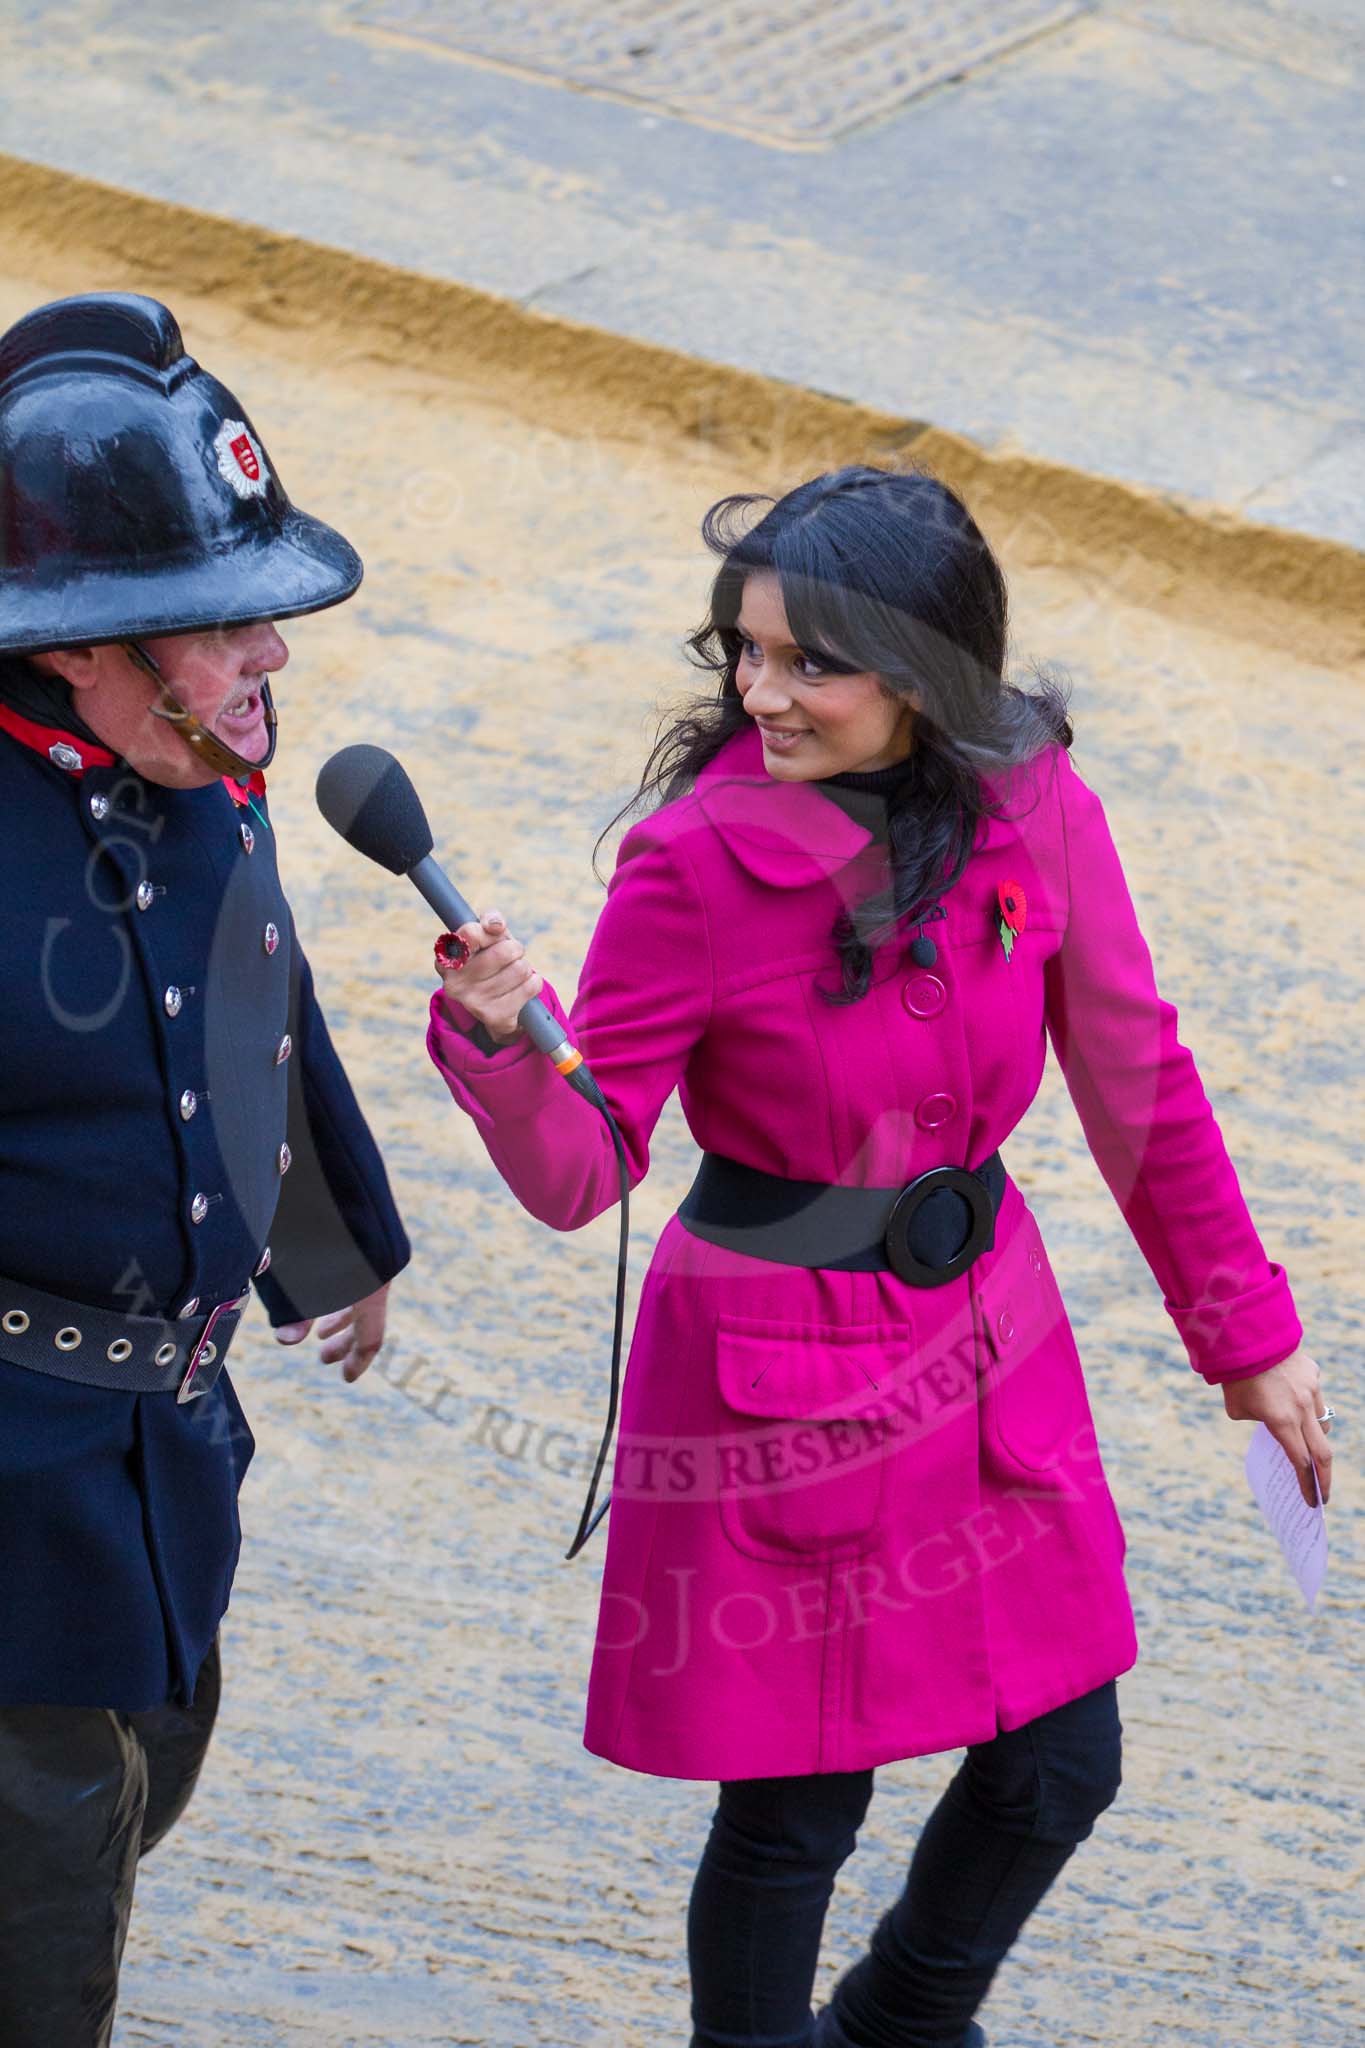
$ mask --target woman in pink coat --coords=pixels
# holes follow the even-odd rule
[[[1172,1005],[1162,1000],[1100,801],[1072,766],[1065,696],[1045,677],[1031,694],[1005,682],[1006,596],[998,564],[959,498],[931,477],[854,466],[803,483],[752,522],[753,498],[723,500],[702,530],[722,561],[694,652],[719,680],[663,733],[638,792],[661,800],[626,833],[569,1013],[493,910],[458,934],[470,953],[433,999],[428,1048],[510,1189],[555,1230],[576,1230],[619,1198],[618,1164],[607,1125],[517,1028],[520,1007],[538,993],[581,1050],[619,1125],[632,1186],[645,1176],[652,1127],[674,1086],[704,1158],[692,1189],[661,1235],[643,1285],[625,1382],[585,1738],[589,1750],[639,1772],[719,1780],[719,1801],[689,1904],[693,2048],[959,2048],[985,2039],[972,2017],[1020,1926],[1119,1787],[1117,1679],[1137,1658],[1120,1526],[1102,1468],[1077,1349],[1036,1220],[997,1154],[1037,1093],[1049,1035],[1095,1158],[1153,1272],[1190,1362],[1237,1418],[1264,1418],[1296,1462],[1307,1499],[1331,1484],[1317,1365],[1306,1353],[1284,1268],[1266,1259]],[[921,1833],[903,1893],[814,2021],[810,2001],[825,1908],[883,1762],[966,1745],[964,1764]]]

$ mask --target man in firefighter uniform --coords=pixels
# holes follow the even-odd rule
[[[387,1287],[410,1253],[378,1153],[329,1039],[278,877],[263,772],[276,742],[269,678],[288,657],[274,622],[339,603],[359,585],[362,563],[340,534],[294,508],[239,401],[188,357],[168,309],[145,297],[99,294],[41,307],[0,338],[0,902],[5,1002],[0,1009],[0,2039],[7,2048],[101,2048],[109,2040],[136,1865],[185,1808],[209,1739],[219,1692],[217,1637],[241,1541],[235,1497],[254,1445],[223,1363],[254,1283],[280,1336],[296,1342],[321,1315],[322,1356],[354,1379],[382,1342]]]

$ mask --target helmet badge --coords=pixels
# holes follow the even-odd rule
[[[219,474],[241,500],[266,496],[270,477],[260,446],[241,420],[224,420],[213,443]]]

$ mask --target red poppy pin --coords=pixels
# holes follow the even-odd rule
[[[1015,939],[1025,928],[1027,909],[1027,898],[1020,884],[1013,880],[1006,880],[997,885],[998,928],[1007,962],[1010,958]]]

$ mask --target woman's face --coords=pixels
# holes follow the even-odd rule
[[[872,671],[848,675],[825,670],[793,643],[777,574],[758,570],[746,576],[737,627],[743,642],[735,676],[745,711],[757,721],[763,737],[765,767],[770,776],[785,781],[821,778],[848,771],[868,771],[892,765],[910,755],[913,711],[911,702],[886,697]]]

